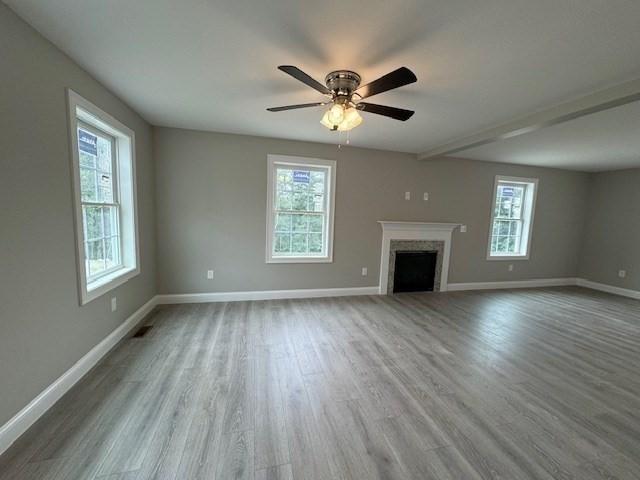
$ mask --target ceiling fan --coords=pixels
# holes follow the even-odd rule
[[[357,111],[362,111],[385,116],[402,121],[407,121],[413,115],[414,111],[360,101],[366,98],[416,82],[417,78],[413,72],[405,67],[399,68],[365,85],[360,86],[361,78],[358,73],[348,70],[339,70],[329,73],[325,78],[325,86],[295,66],[284,65],[277,68],[328,97],[328,101],[267,108],[267,110],[273,112],[312,107],[331,105],[322,118],[321,123],[332,131],[349,131],[362,123],[362,118]]]

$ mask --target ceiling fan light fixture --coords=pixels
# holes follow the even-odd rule
[[[329,129],[335,131],[349,131],[361,124],[363,120],[362,117],[356,109],[352,107],[345,109],[339,105],[334,105],[333,107],[326,111],[322,118],[320,123]],[[335,117],[332,113],[334,108],[337,106],[343,110],[342,120],[338,122],[334,121]]]
[[[345,116],[345,109],[343,105],[335,103],[328,111],[328,119],[331,124],[335,125],[339,125],[344,120]]]
[[[362,123],[363,119],[359,112],[355,108],[351,107],[346,110],[345,112],[343,121],[338,125],[338,131],[348,131],[358,126]]]
[[[337,130],[338,126],[338,125],[331,122],[329,118],[330,110],[327,110],[324,114],[320,122],[320,123],[326,127],[331,130]]]

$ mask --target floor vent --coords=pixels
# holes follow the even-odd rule
[[[135,338],[137,338],[144,337],[152,327],[152,325],[147,325],[139,328],[133,336]]]

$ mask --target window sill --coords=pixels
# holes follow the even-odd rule
[[[331,257],[270,257],[272,258],[267,258],[266,262],[267,264],[288,263],[311,264],[314,263],[332,263],[333,261]]]
[[[510,261],[525,260],[529,260],[529,255],[527,254],[525,255],[488,255],[487,258],[488,261]]]
[[[82,300],[81,304],[84,305],[93,300],[103,295],[136,276],[140,273],[139,268],[135,267],[123,267],[88,284],[82,293]]]

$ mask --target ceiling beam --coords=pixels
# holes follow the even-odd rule
[[[640,100],[640,79],[636,79],[556,106],[472,135],[439,146],[417,155],[421,160],[450,155],[484,145],[511,138],[555,125],[563,123],[585,116],[620,106]]]

